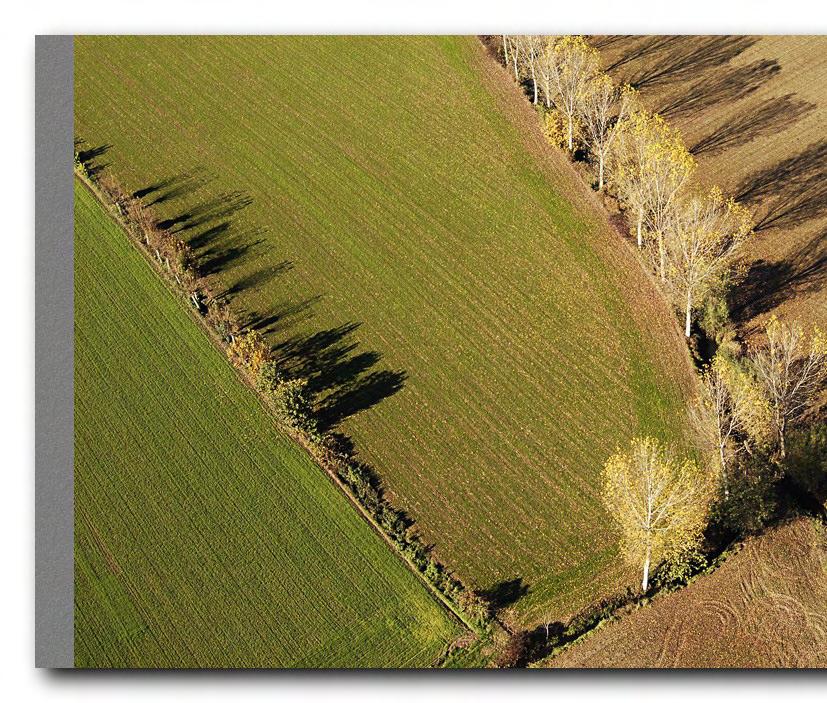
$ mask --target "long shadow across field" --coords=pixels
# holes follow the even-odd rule
[[[806,147],[803,151],[776,164],[752,174],[743,180],[737,189],[736,200],[755,209],[755,228],[758,232],[769,229],[789,229],[827,214],[827,138]]]
[[[736,199],[750,208],[754,214],[756,232],[779,238],[793,228],[827,218],[827,140],[821,140],[808,146],[799,153],[776,164],[752,174],[739,185]],[[827,222],[810,239],[785,259],[780,261],[758,260],[752,264],[742,284],[734,288],[730,302],[733,315],[737,322],[743,322],[760,313],[768,312],[787,299],[820,290],[827,284]]]
[[[787,300],[821,290],[827,282],[827,228],[812,238],[806,245],[796,251],[789,257],[780,261],[770,261],[760,259],[752,263],[743,281],[737,286],[733,287],[730,302],[731,313],[736,322],[742,323],[760,314],[769,312]]]
[[[765,99],[761,104],[726,121],[709,134],[698,140],[689,150],[695,156],[706,153],[713,153],[728,148],[740,146],[768,133],[777,133],[790,127],[815,109],[815,105],[805,100],[796,98],[794,94],[787,94],[783,96]]]
[[[672,83],[688,79],[695,79],[701,73],[726,64],[758,41],[757,37],[739,36],[713,36],[703,37],[678,35],[645,37],[606,69],[610,71],[647,57],[646,65],[631,71],[626,80],[634,87],[639,89]]]
[[[771,58],[758,59],[742,66],[727,65],[759,40],[755,37],[729,36],[695,37],[689,36],[652,36],[648,37],[613,37],[597,38],[596,45],[609,47],[619,44],[626,47],[606,70],[616,73],[619,79],[646,93],[649,88],[669,87],[661,105],[650,105],[663,117],[672,118],[690,115],[697,117],[719,105],[732,105],[752,94],[782,72],[779,60]],[[814,105],[792,93],[765,99],[758,106],[739,111],[713,128],[711,132],[699,138],[689,149],[694,155],[709,154],[745,144],[763,135],[786,129],[814,110]]]
[[[355,334],[362,323],[352,322],[310,333],[291,333],[298,326],[306,327],[321,296],[317,295],[299,302],[285,301],[266,311],[241,311],[235,305],[243,329],[260,332],[270,343],[273,355],[288,376],[299,377],[308,380],[307,388],[313,399],[320,429],[327,431],[337,428],[346,418],[368,409],[401,390],[407,378],[406,371],[377,368],[381,358],[380,352],[360,350]],[[159,221],[159,227],[186,240],[194,253],[199,273],[213,283],[215,299],[231,304],[243,291],[266,284],[292,270],[292,262],[285,260],[273,267],[261,268],[237,277],[228,287],[225,282],[227,273],[243,264],[248,271],[256,249],[266,245],[265,231],[260,227],[245,227],[241,222],[243,213],[254,201],[247,193],[233,191],[211,196]],[[150,208],[185,198],[189,201],[198,190],[213,180],[206,176],[203,169],[195,169],[179,175],[165,178],[133,193]],[[343,434],[339,441],[349,441]]]

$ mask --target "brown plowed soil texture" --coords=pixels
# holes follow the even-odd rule
[[[748,336],[770,314],[827,325],[827,64],[827,36],[604,36],[591,38],[611,75],[638,88],[646,105],[681,130],[699,165],[699,180],[718,185],[752,210],[756,225],[756,237],[748,249],[746,278],[730,302],[734,318]]]
[[[622,617],[547,663],[553,667],[663,668],[774,667],[827,667],[827,531],[813,519],[798,519],[751,540],[716,571],[698,580],[683,590],[663,596],[650,605]]]

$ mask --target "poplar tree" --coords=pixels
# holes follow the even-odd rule
[[[554,52],[554,47],[559,37],[552,35],[543,35],[541,49],[538,59],[537,66],[538,73],[541,83],[542,93],[544,98],[545,106],[549,110],[552,106],[552,92],[551,88],[552,72],[556,56]]]
[[[619,89],[608,74],[599,73],[584,85],[578,107],[578,113],[589,149],[598,162],[598,191],[603,189],[605,166],[618,135],[618,126],[628,114],[632,105],[635,101],[636,91],[627,86]]]
[[[585,86],[599,71],[599,53],[580,36],[565,36],[547,47],[543,55],[544,69],[548,71],[549,78],[547,94],[551,103],[567,119],[567,144],[569,151],[573,151],[574,123],[580,110],[580,104]]]
[[[800,324],[783,322],[773,315],[765,327],[766,339],[761,345],[751,349],[749,355],[753,367],[770,406],[773,426],[781,459],[786,458],[786,433],[789,426],[800,418],[815,405],[819,397],[827,388],[827,337],[815,326],[809,338]]]
[[[725,200],[719,188],[713,186],[707,194],[694,194],[681,200],[673,207],[668,208],[661,224],[663,230],[662,237],[669,261],[667,276],[668,286],[680,307],[684,309],[685,327],[685,337],[690,338],[693,310],[703,304],[710,290],[723,287],[734,259],[743,244],[752,232],[752,224],[750,216],[746,209],[731,199]]]
[[[667,220],[681,190],[690,178],[695,165],[679,134],[671,129],[660,116],[636,109],[621,125],[618,137],[618,146],[614,175],[619,195],[633,213],[636,221],[638,247],[643,247],[644,226],[654,236],[657,246],[657,269],[662,280],[666,280],[666,261],[667,253],[663,235]]]
[[[619,451],[607,460],[603,473],[603,498],[609,513],[619,527],[622,553],[630,564],[642,567],[641,591],[645,593],[648,589],[651,568],[661,563],[675,560],[699,542],[707,520],[712,484],[708,475],[692,460],[679,461],[673,458],[670,450],[651,437],[633,439],[628,453]]]
[[[732,467],[753,439],[764,446],[769,422],[769,408],[763,393],[751,377],[743,372],[738,363],[719,352],[703,375],[702,392],[690,408],[690,417],[696,428],[701,447],[717,466],[719,471],[725,498],[729,496],[729,476]]]
[[[543,51],[544,38],[539,35],[524,35],[520,38],[521,50],[521,58],[524,69],[524,75],[531,79],[533,92],[532,104],[536,105],[538,101],[538,71],[540,59]]]

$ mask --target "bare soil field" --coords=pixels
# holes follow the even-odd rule
[[[813,519],[802,518],[774,529],[747,542],[741,551],[727,559],[721,568],[680,591],[666,596],[607,625],[585,640],[545,664],[553,667],[692,668],[715,667],[827,667],[827,533],[824,526]]]
[[[687,145],[698,161],[700,181],[718,185],[753,211],[757,235],[749,247],[747,276],[731,301],[733,316],[747,335],[770,314],[827,325],[827,64],[827,36],[604,36],[591,39],[601,51],[605,66],[616,79],[637,86],[646,104],[682,131]]]

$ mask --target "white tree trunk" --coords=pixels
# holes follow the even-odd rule
[[[518,65],[516,50],[512,50],[512,54],[513,64],[514,69],[515,81],[519,82]]]
[[[666,254],[664,241],[662,232],[658,232],[659,261],[659,270],[661,281],[664,282],[666,281],[666,274],[665,270],[666,260]]]
[[[599,156],[599,177],[598,190],[602,191],[604,183],[604,162],[605,160],[602,151]]]
[[[686,310],[685,321],[685,335],[688,339],[691,335],[691,319],[692,303],[691,288],[687,292]]]
[[[725,452],[725,447],[723,443],[719,443],[719,450],[721,466],[721,473],[725,499],[728,499],[729,494],[726,465]]]
[[[643,241],[642,235],[643,215],[643,210],[641,209],[638,214],[637,227],[637,244],[639,249],[642,249]]]
[[[508,66],[509,62],[508,47],[507,35],[502,35],[502,42],[503,46],[504,56],[505,65]]]
[[[533,104],[537,106],[538,98],[538,87],[536,78],[532,75],[533,89]],[[532,74],[535,73],[532,68]]]
[[[573,118],[570,114],[568,120],[568,148],[570,152],[573,151]]]
[[[646,557],[644,563],[642,583],[642,593],[646,593],[648,589],[649,579],[649,575],[651,555],[651,546],[647,546]]]

